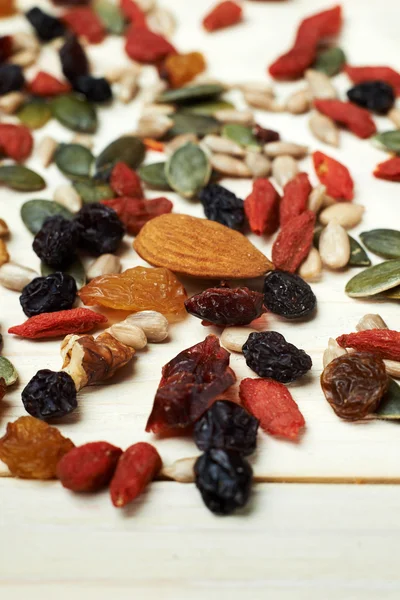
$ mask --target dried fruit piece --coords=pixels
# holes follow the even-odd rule
[[[10,93],[10,92],[19,91],[23,89],[25,82],[24,74],[22,69],[19,65],[5,64],[0,66],[0,96],[3,96]]]
[[[44,313],[50,313],[58,311],[65,311],[72,308],[76,298],[77,288],[75,280],[69,274],[62,272],[56,272],[45,277],[37,277],[25,286],[20,297],[20,303],[25,314],[30,317]]]
[[[27,127],[4,123],[0,123],[0,149],[2,154],[18,162],[26,160],[31,154],[33,146],[33,138],[31,133]]]
[[[395,94],[392,86],[382,81],[374,80],[360,83],[347,91],[347,95],[350,101],[375,113],[384,115],[388,113],[393,106],[395,101]]]
[[[286,438],[292,440],[298,439],[300,433],[305,425],[305,420],[291,394],[286,386],[271,379],[255,379],[245,378],[240,385],[240,398],[245,408],[259,420],[261,428],[270,434]]]
[[[203,20],[203,26],[209,33],[226,27],[229,27],[240,22],[243,17],[243,12],[241,6],[231,0],[224,0],[224,1],[216,5],[206,16]]]
[[[89,43],[96,44],[100,43],[104,40],[106,33],[102,22],[96,13],[89,7],[78,7],[64,13],[62,18],[70,30],[72,30],[75,35],[85,38]]]
[[[316,217],[314,211],[306,211],[301,214],[291,219],[280,231],[276,239],[272,248],[272,259],[276,268],[294,273],[307,256],[313,242],[314,228]]]
[[[30,416],[25,416],[7,424],[6,434],[0,440],[0,459],[7,465],[13,476],[30,479],[52,479],[56,477],[56,467],[61,457],[75,447],[71,440],[62,436],[58,429]]]
[[[47,42],[60,37],[63,37],[65,33],[65,26],[61,20],[43,11],[38,7],[34,7],[25,13],[25,16],[34,29],[37,36],[43,42]]]
[[[44,420],[63,417],[73,411],[77,408],[76,388],[73,380],[70,375],[64,372],[55,372],[45,369],[37,372],[24,389],[21,396],[23,405],[28,413],[37,418]]]
[[[112,253],[116,252],[119,246],[125,232],[124,226],[113,209],[100,203],[92,203],[84,206],[76,215],[74,221],[78,234],[78,246],[97,256],[106,253]]]
[[[179,88],[193,80],[197,75],[203,72],[206,68],[206,62],[202,53],[198,52],[191,52],[186,54],[171,54],[166,59],[163,66],[167,74],[168,79],[172,88]]]
[[[316,173],[321,183],[326,186],[327,194],[339,200],[352,200],[354,196],[354,183],[349,171],[344,165],[332,158],[318,151],[313,153],[313,160]]]
[[[83,48],[76,37],[70,33],[66,38],[62,47],[60,48],[59,53],[63,74],[72,84],[78,76],[88,75],[90,72],[89,62]]]
[[[396,259],[383,262],[368,268],[354,276],[347,284],[345,290],[348,295],[352,297],[366,297],[375,295],[392,289],[400,284],[400,259]]]
[[[265,277],[264,288],[264,305],[269,311],[289,319],[301,318],[309,315],[315,310],[317,300],[311,288],[302,278],[295,274],[282,271],[272,271]]]
[[[78,231],[74,222],[66,219],[60,215],[55,215],[46,219],[40,230],[36,235],[32,246],[34,251],[40,259],[50,266],[60,269],[69,265],[75,258],[78,239]]]
[[[57,465],[57,477],[65,488],[75,492],[94,492],[99,490],[106,486],[112,478],[119,459],[122,454],[121,449],[106,442],[91,442],[78,447],[74,448],[64,455]]]
[[[394,181],[400,182],[400,157],[393,157],[377,165],[373,173],[376,178],[385,179],[385,180]]]
[[[120,457],[113,477],[110,486],[111,499],[114,506],[120,508],[124,507],[142,493],[146,487],[155,477],[162,467],[162,460],[155,447],[147,443],[141,442],[129,447]]]
[[[86,97],[88,101],[96,103],[105,103],[111,101],[113,97],[112,89],[107,79],[103,77],[94,77],[90,75],[81,75],[76,78],[73,83],[74,90]]]
[[[244,200],[244,207],[245,213],[250,225],[251,231],[259,235],[265,234],[269,235],[275,232],[279,226],[279,211],[280,197],[276,190],[269,180],[265,178],[259,178],[254,181],[252,191],[248,197]]]
[[[396,361],[400,361],[400,332],[387,329],[372,329],[349,334],[343,334],[337,338],[337,342],[344,348],[352,348],[359,352],[369,352],[375,354],[381,358]]]
[[[358,84],[367,81],[379,80],[385,82],[394,88],[398,97],[400,94],[400,74],[390,67],[382,66],[375,66],[353,67],[348,65],[344,68],[346,73],[354,83]]]
[[[299,173],[284,186],[284,191],[280,206],[280,223],[282,227],[290,221],[294,217],[299,215],[307,210],[308,199],[312,189],[307,173]]]
[[[370,413],[375,412],[387,388],[388,380],[384,363],[378,356],[368,353],[356,353],[343,355],[331,361],[325,368],[321,376],[321,386],[326,398],[336,414],[340,417],[347,420],[355,420],[363,418]]]
[[[212,183],[202,189],[198,196],[203,206],[205,215],[210,220],[215,221],[232,229],[241,230],[244,223],[244,208],[243,201],[230,191],[219,184]]]
[[[112,169],[110,180],[110,185],[114,192],[119,196],[126,196],[136,198],[143,198],[144,196],[140,178],[136,172],[123,162],[117,162]]]
[[[140,63],[156,63],[171,54],[176,54],[176,48],[162,36],[155,33],[145,28],[141,28],[131,27],[128,31],[126,38],[125,51],[131,59]]]
[[[98,324],[108,322],[105,316],[88,309],[82,308],[76,308],[74,309],[48,313],[43,313],[32,317],[23,324],[9,328],[8,333],[14,334],[20,337],[34,339],[58,337],[73,333],[73,334],[88,332],[94,328]]]
[[[119,0],[119,5],[122,12],[126,19],[132,23],[135,27],[140,28],[147,28],[146,21],[146,17],[138,2],[134,2],[133,0]]]
[[[197,294],[185,301],[185,306],[188,313],[202,319],[206,322],[221,326],[230,325],[246,325],[260,316],[264,312],[263,305],[263,296],[261,293],[252,291],[245,287],[241,288],[221,288],[210,288],[199,294]]]
[[[28,85],[28,89],[31,94],[42,97],[51,97],[69,93],[71,90],[71,85],[67,82],[60,81],[56,78],[48,73],[43,71],[39,71],[34,78]]]
[[[171,201],[165,197],[155,198],[151,200],[146,200],[137,198],[124,197],[111,200],[103,200],[102,203],[115,211],[129,234],[136,236],[147,222],[156,217],[163,214],[167,214],[172,211],[173,205]]]
[[[315,99],[314,105],[318,111],[334,120],[336,122],[346,127],[356,135],[363,139],[371,137],[376,131],[376,126],[368,111],[350,102],[344,102],[334,99]]]

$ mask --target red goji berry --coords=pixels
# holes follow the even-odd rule
[[[7,60],[12,54],[13,50],[13,46],[12,37],[8,35],[6,36],[1,36],[0,39],[0,64]]]
[[[122,454],[121,449],[106,442],[101,441],[88,443],[74,448],[64,455],[58,463],[56,471],[57,477],[65,488],[75,492],[95,492],[106,486],[112,478],[116,468],[119,459]]]
[[[28,91],[34,95],[44,97],[50,97],[67,93],[71,91],[71,86],[67,81],[63,82],[43,71],[39,71],[33,80],[28,85]]]
[[[121,11],[128,21],[136,27],[141,27],[146,28],[147,26],[145,14],[133,0],[120,0],[120,7]]]
[[[74,309],[36,315],[28,319],[25,323],[9,328],[8,332],[19,336],[25,338],[35,339],[57,337],[73,333],[81,333],[88,332],[94,328],[98,324],[107,322],[107,318],[101,314],[85,308],[76,308]]]
[[[308,199],[312,189],[307,173],[299,173],[290,181],[284,186],[284,192],[280,206],[280,223],[282,227],[293,218],[299,215],[307,210]]]
[[[313,161],[315,170],[320,182],[326,186],[328,195],[329,195],[338,200],[352,200],[354,196],[354,183],[349,171],[344,165],[319,151],[313,153]]]
[[[155,198],[151,200],[147,200],[139,198],[123,197],[118,198],[102,201],[103,204],[113,209],[125,226],[127,231],[131,235],[137,235],[145,224],[152,219],[160,215],[172,212],[173,205],[171,201],[165,197]]]
[[[159,152],[163,153],[164,151],[164,143],[154,139],[150,138],[145,138],[142,140],[148,150],[151,151]]]
[[[18,162],[23,161],[29,157],[32,151],[33,145],[33,138],[29,129],[23,126],[3,123],[0,123],[0,149],[4,155]]]
[[[143,492],[145,488],[155,477],[162,468],[162,461],[160,456],[156,449],[152,445],[142,442],[130,446],[122,455],[119,459],[115,473],[110,485],[110,492],[113,505],[118,508],[123,507],[132,501]]]
[[[80,7],[72,9],[63,15],[62,19],[67,26],[78,36],[84,37],[89,43],[96,44],[101,43],[106,36],[106,31],[102,22],[92,8],[88,7]]]
[[[372,329],[349,334],[344,334],[335,339],[342,348],[352,348],[360,352],[370,352],[375,354],[381,358],[396,361],[400,361],[400,332],[392,330],[378,329]]]
[[[135,171],[130,168],[126,163],[118,162],[115,165],[112,171],[110,181],[110,185],[114,192],[119,196],[124,196],[136,198],[143,198],[143,191],[140,178]]]
[[[368,110],[360,107],[350,102],[343,102],[339,100],[331,99],[315,99],[314,104],[318,111],[331,118],[338,123],[346,127],[356,135],[363,139],[368,138],[376,132],[376,126]]]
[[[155,63],[161,60],[170,54],[176,53],[175,48],[162,36],[144,28],[137,28],[132,25],[127,34],[125,48],[126,52],[131,59],[143,63]]]
[[[244,207],[245,213],[250,225],[251,231],[258,235],[275,233],[279,226],[279,207],[280,197],[276,190],[269,180],[265,178],[259,178],[254,181],[252,191],[248,197],[244,200]]]
[[[354,67],[347,65],[344,70],[352,81],[356,84],[368,81],[379,80],[385,82],[393,87],[397,96],[400,96],[400,73],[399,73],[390,67],[384,66],[374,66]]]
[[[373,173],[376,178],[385,179],[385,180],[394,181],[400,182],[400,157],[393,157],[377,165]]]
[[[245,378],[240,385],[240,398],[243,405],[248,411],[260,421],[261,428],[270,434],[293,440],[297,439],[300,432],[305,426],[305,420],[291,394],[287,387],[281,383],[271,379],[255,379]]]
[[[307,256],[311,247],[313,240],[315,220],[315,213],[311,211],[306,211],[301,214],[293,218],[285,225],[281,229],[272,247],[272,260],[276,269],[287,271],[294,273]]]
[[[234,25],[242,21],[243,15],[242,8],[237,3],[230,0],[226,0],[215,6],[206,16],[203,20],[203,25],[206,30],[210,32]]]

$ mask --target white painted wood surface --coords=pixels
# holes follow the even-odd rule
[[[67,494],[56,482],[42,483],[0,479],[0,598],[50,597],[127,598],[136,593],[153,598],[265,598],[270,591],[272,598],[360,598],[399,598],[397,551],[400,522],[398,516],[399,488],[393,486],[303,485],[257,484],[253,501],[246,514],[219,520],[204,509],[194,486],[160,482],[124,513],[111,508],[107,493],[88,498]],[[300,444],[292,444],[261,434],[253,465],[256,474],[268,480],[313,481],[400,481],[398,425],[387,423],[346,424],[336,418],[318,388],[322,354],[329,337],[353,330],[358,319],[366,312],[380,312],[391,328],[400,329],[398,304],[350,300],[344,293],[344,285],[354,271],[324,275],[322,282],[313,286],[320,303],[316,319],[296,325],[269,316],[267,324],[310,353],[315,364],[311,374],[290,388],[308,423]],[[141,439],[155,442],[166,464],[196,452],[190,438],[156,440],[143,432],[163,364],[183,349],[203,339],[207,331],[193,318],[172,328],[170,342],[151,346],[108,385],[82,390],[79,409],[59,426],[77,444],[101,438],[124,447]],[[293,0],[286,2],[245,2],[247,24],[209,36],[201,31],[199,21],[213,1],[163,0],[181,16],[175,42],[180,50],[204,50],[211,74],[228,82],[264,80],[266,66],[289,45],[299,19],[331,4],[323,0]],[[399,227],[399,185],[372,179],[371,170],[387,155],[343,131],[340,150],[331,149],[310,137],[306,117],[258,112],[257,119],[264,126],[277,129],[285,140],[309,144],[311,149],[320,149],[349,165],[356,183],[356,201],[367,206],[363,224],[351,234],[377,227]],[[398,2],[353,0],[343,4],[346,23],[340,43],[352,64],[390,64],[398,69]],[[32,342],[5,335],[4,354],[14,361],[20,373],[20,383],[7,395],[0,408],[0,429],[24,413],[20,399],[21,390],[39,368],[60,368],[59,342]],[[45,175],[50,186],[39,194],[20,195],[0,188],[0,216],[6,219],[13,233],[9,246],[13,260],[37,269],[38,261],[30,247],[32,239],[19,218],[20,207],[28,198],[51,198],[55,186],[65,181],[53,165],[44,173],[34,156],[28,164]],[[100,127],[95,139],[95,154],[118,135],[133,130],[141,103],[100,110]],[[121,52],[122,40],[110,39],[101,47],[92,47],[88,50],[99,75],[106,67],[128,61]],[[3,335],[11,325],[24,321],[17,294],[0,288],[0,317]],[[60,141],[70,141],[72,133],[53,122],[35,134],[37,140],[49,133]],[[174,201],[175,211],[202,216],[202,207],[167,194]],[[125,267],[141,264],[128,237],[121,256]],[[241,355],[232,355],[232,366],[239,377],[252,376]],[[0,23],[0,34],[28,28],[21,18]],[[250,182],[227,180],[225,185],[243,197],[249,192]],[[57,64],[49,48],[41,56],[42,67],[57,74]],[[278,97],[283,99],[302,84],[277,84]],[[271,242],[252,237],[253,241],[269,255]],[[350,85],[344,75],[334,81],[343,93]],[[380,130],[393,128],[387,119],[377,118]],[[312,174],[311,160],[302,161],[302,168]],[[38,4],[32,0],[21,1],[25,8]],[[185,281],[190,292],[196,291],[193,282]],[[149,160],[160,160],[156,153]]]

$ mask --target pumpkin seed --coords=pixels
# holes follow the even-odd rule
[[[335,47],[337,48],[330,48],[319,53],[313,66],[313,69],[320,71],[331,77],[341,72],[345,63],[346,63],[346,58],[345,54],[341,48]]]
[[[85,99],[79,96],[73,95],[65,95],[54,98],[51,103],[51,109],[54,116],[62,125],[74,131],[89,133],[95,132],[97,125],[97,113],[95,107]]]
[[[138,171],[139,177],[149,186],[153,188],[164,190],[170,190],[171,188],[166,177],[165,172],[165,162],[159,162],[140,167]]]
[[[145,154],[145,147],[142,141],[138,138],[134,136],[124,136],[117,139],[107,146],[101,153],[96,160],[96,169],[100,171],[113,168],[114,164],[118,162],[124,162],[133,169],[136,169],[143,161]]]
[[[182,108],[182,112],[185,113],[201,115],[210,116],[214,116],[218,111],[225,110],[230,110],[234,109],[234,105],[227,101],[222,100],[216,101],[208,101],[191,104]]]
[[[117,5],[107,0],[96,0],[93,4],[93,8],[109,33],[116,35],[122,35],[125,29],[126,25],[124,17],[121,11]]]
[[[359,243],[353,237],[349,236],[350,244],[350,259],[347,266],[358,267],[367,267],[371,265],[371,261],[365,251]]]
[[[212,134],[219,133],[221,126],[219,122],[213,117],[209,116],[179,112],[170,116],[174,123],[173,127],[169,130],[168,135],[169,139],[173,138],[181,134],[192,133],[200,137],[202,137],[208,134]]]
[[[398,286],[394,288],[384,292],[383,296],[386,298],[393,300],[400,300],[400,286]]]
[[[22,124],[31,129],[38,129],[44,126],[52,117],[52,112],[50,106],[42,101],[34,100],[24,104],[17,114],[18,117]]]
[[[5,380],[6,386],[10,386],[16,382],[18,378],[18,374],[15,368],[11,362],[6,358],[0,355],[0,378],[3,378]]]
[[[370,231],[361,233],[360,237],[364,244],[370,251],[379,256],[384,258],[391,259],[400,258],[400,231],[389,229],[376,229]]]
[[[57,149],[54,159],[55,162],[60,171],[68,178],[72,180],[84,180],[89,177],[94,159],[92,152],[87,147],[77,144],[60,144]]]
[[[163,103],[170,103],[184,104],[189,102],[205,100],[206,99],[216,98],[224,92],[225,90],[224,86],[220,84],[205,84],[201,85],[189,86],[177,89],[164,91],[158,98],[157,101]]]
[[[61,205],[56,202],[47,200],[34,199],[23,204],[21,208],[21,217],[24,224],[31,233],[36,234],[41,229],[44,222],[47,218],[56,215],[61,215],[69,220],[73,217],[73,213]]]
[[[191,198],[203,187],[208,183],[211,173],[211,165],[206,155],[200,147],[190,142],[180,148],[170,157],[165,166],[165,173],[170,186],[184,197]]]
[[[251,127],[247,127],[243,125],[237,124],[228,124],[223,127],[222,132],[223,137],[230,139],[235,142],[241,146],[246,147],[260,147],[260,144],[255,136]]]
[[[389,378],[388,389],[379,406],[375,413],[370,416],[380,419],[396,420],[400,419],[400,387],[398,383],[393,380],[394,379]]]
[[[76,259],[67,269],[63,269],[63,273],[64,272],[68,274],[74,278],[78,289],[82,288],[86,283],[86,275],[84,267],[80,259]],[[41,272],[42,276],[46,276],[60,270],[61,269],[53,268],[42,262],[41,263]]]
[[[81,198],[84,204],[88,204],[94,202],[99,202],[102,200],[114,198],[115,194],[111,188],[111,187],[106,184],[102,183],[98,183],[92,180],[88,181],[74,181],[73,186]]]
[[[400,154],[400,130],[392,130],[394,131],[389,131],[378,134],[372,137],[372,141],[376,143],[378,146],[387,151],[397,153],[395,154]]]
[[[40,175],[33,171],[21,165],[8,165],[4,166],[0,166],[0,184],[15,190],[25,192],[38,191],[43,189],[46,187],[46,183]]]
[[[400,285],[400,259],[396,259],[383,262],[377,265],[372,266],[354,276],[347,284],[345,290],[350,297],[369,297],[387,291]]]

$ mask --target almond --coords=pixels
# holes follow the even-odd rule
[[[154,218],[143,227],[133,244],[134,248],[141,257],[152,265],[165,267],[176,272],[196,277],[221,279],[258,277],[273,269],[272,263],[245,237],[240,233],[213,221],[180,214],[171,213]]]

